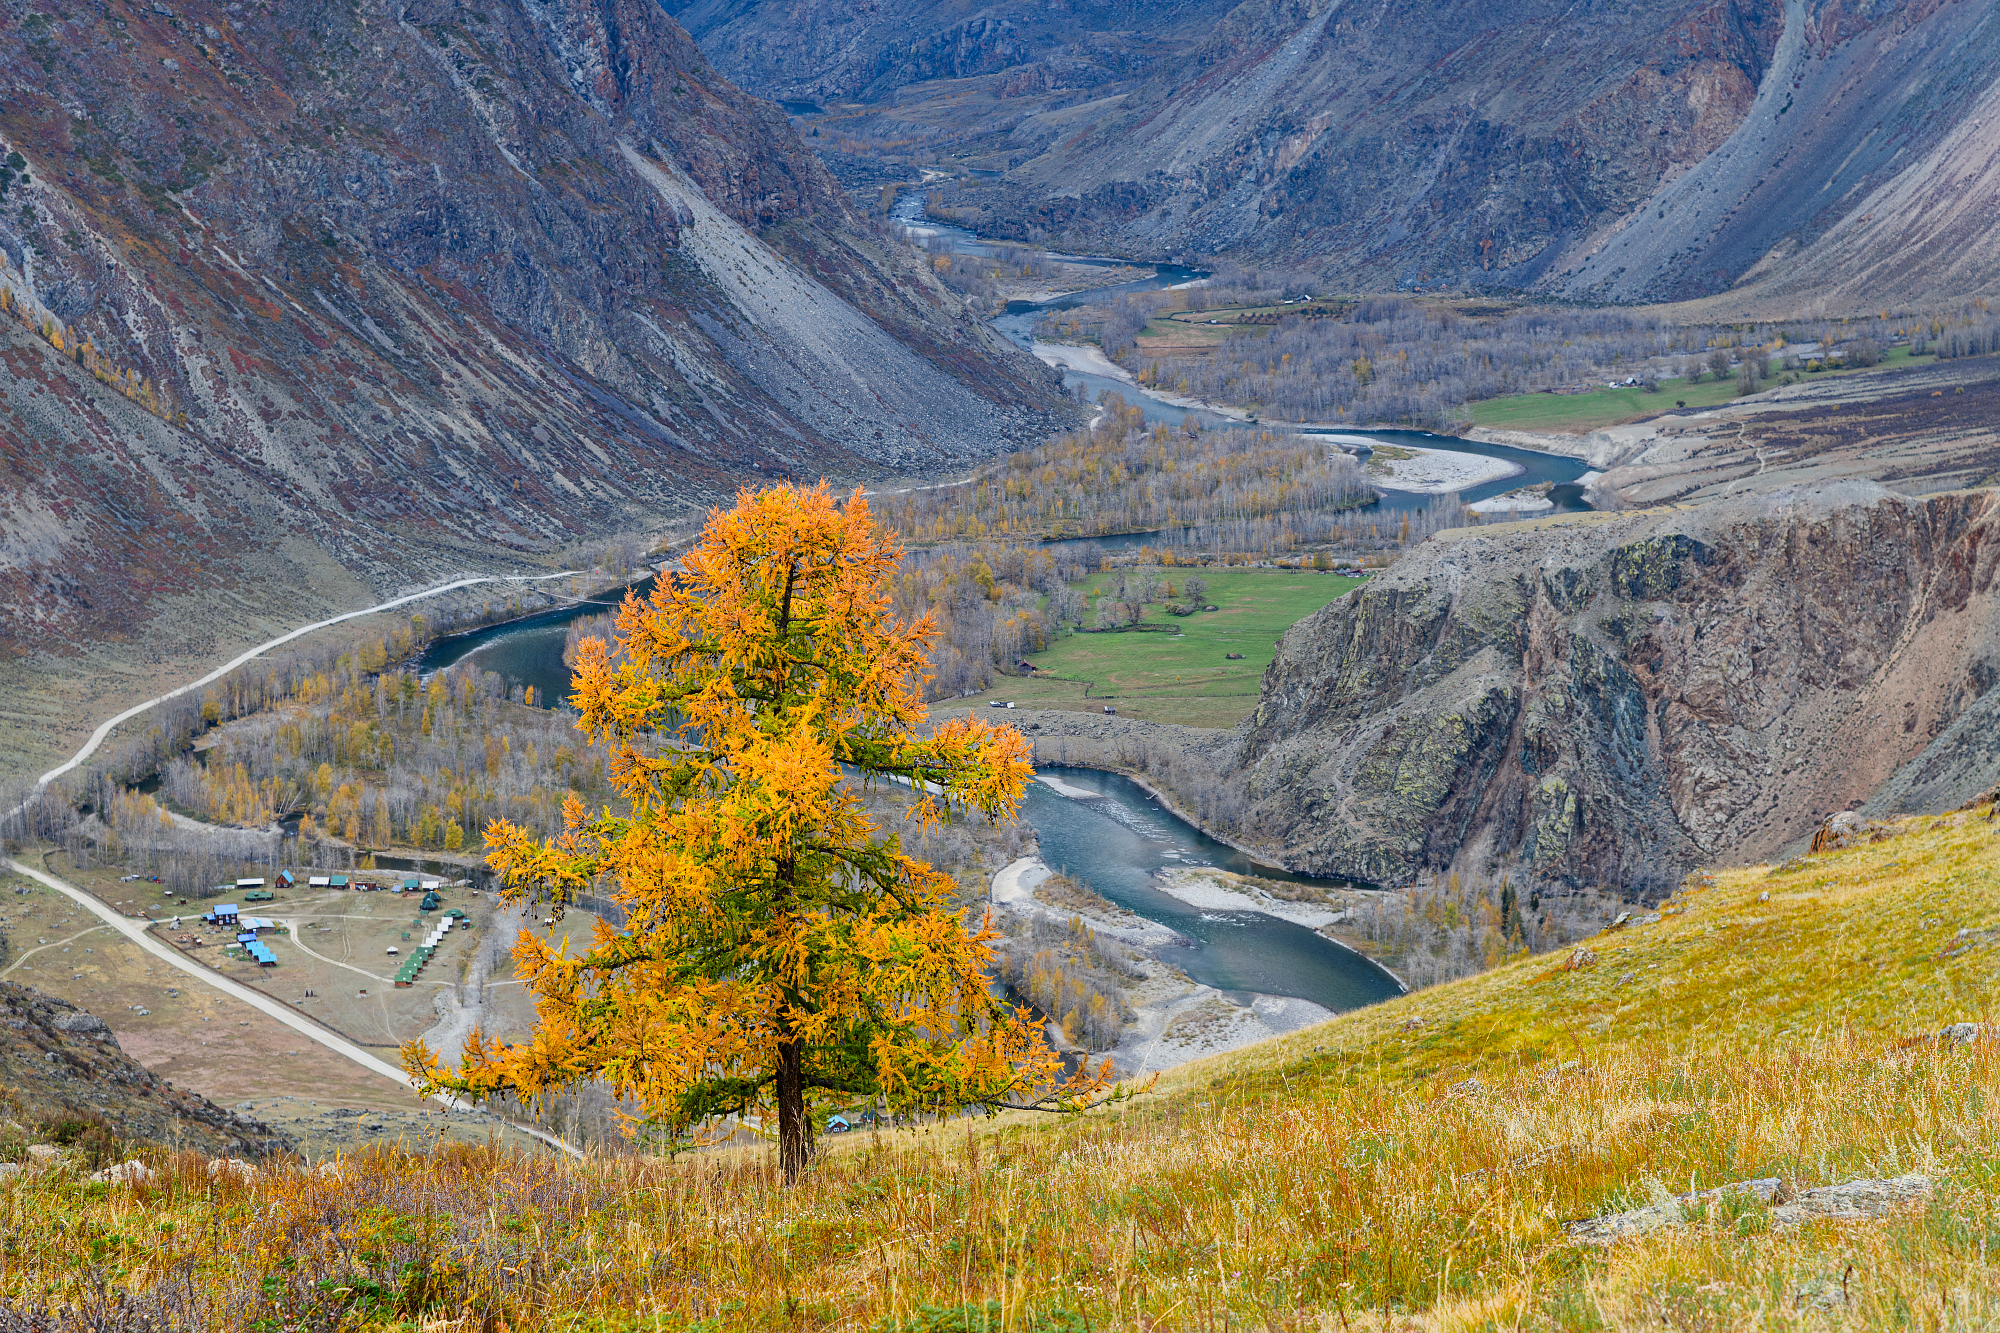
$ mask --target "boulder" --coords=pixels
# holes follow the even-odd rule
[[[1773,1210],[1773,1227],[1782,1228],[1820,1219],[1841,1220],[1862,1220],[1882,1217],[1902,1206],[1927,1198],[1935,1188],[1930,1179],[1922,1175],[1908,1174],[1890,1179],[1864,1179],[1808,1190]]]
[[[1864,1179],[1815,1188],[1794,1195],[1779,1178],[1758,1178],[1679,1195],[1640,1208],[1564,1224],[1564,1233],[1574,1244],[1607,1245],[1669,1226],[1684,1224],[1706,1204],[1731,1195],[1748,1195],[1761,1204],[1772,1205],[1772,1229],[1782,1229],[1816,1220],[1865,1220],[1883,1217],[1897,1208],[1928,1197],[1934,1186],[1928,1177],[1912,1174],[1889,1179]]]
[[[1812,837],[1811,852],[1817,854],[1841,849],[1869,841],[1881,841],[1895,833],[1894,825],[1870,820],[1853,810],[1836,813],[1825,820]]]
[[[94,1181],[119,1184],[143,1184],[153,1179],[156,1173],[142,1162],[136,1159],[130,1159],[92,1174],[90,1179]]]
[[[109,1033],[110,1029],[103,1020],[85,1011],[71,1010],[54,1014],[49,1024],[59,1031],[76,1036],[95,1037]]]
[[[1707,1203],[1733,1194],[1748,1195],[1761,1203],[1769,1204],[1784,1198],[1784,1184],[1779,1178],[1759,1178],[1674,1196],[1644,1207],[1564,1224],[1564,1233],[1574,1244],[1607,1245],[1665,1227],[1685,1223],[1689,1214]]]

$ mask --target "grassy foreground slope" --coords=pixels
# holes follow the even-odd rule
[[[1607,932],[1573,955],[1534,957],[1180,1070],[1120,1110],[1070,1122],[956,1122],[931,1132],[846,1139],[800,1190],[782,1191],[762,1155],[576,1166],[459,1148],[425,1161],[389,1151],[350,1160],[340,1177],[271,1171],[242,1184],[182,1166],[137,1189],[31,1177],[0,1193],[5,1293],[17,1300],[84,1296],[96,1281],[156,1294],[162,1307],[231,1307],[223,1326],[334,1327],[323,1315],[348,1308],[353,1327],[563,1329],[864,1329],[1975,1328],[2000,1322],[2000,1043],[1935,1041],[1944,1024],[1989,1018],[2000,917],[2000,829],[1988,808],[1903,824],[1897,836],[1786,867],[1726,871],[1675,898],[1660,921]],[[1724,1182],[1777,1175],[1799,1188],[1917,1171],[1935,1182],[1930,1199],[1880,1220],[1774,1228],[1767,1207],[1739,1201],[1607,1249],[1569,1244],[1560,1224]]]

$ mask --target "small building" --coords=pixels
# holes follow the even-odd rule
[[[309,876],[308,883],[308,888],[326,888],[332,885],[332,876]]]
[[[853,1126],[844,1115],[834,1114],[828,1118],[825,1132],[829,1134],[837,1134],[850,1132]]]
[[[245,902],[275,901],[276,897],[275,893],[269,890],[253,890],[242,895]]]
[[[349,876],[336,874],[329,877],[328,882],[331,888],[338,890],[343,890],[349,887]]]
[[[424,912],[436,911],[441,905],[441,900],[436,892],[433,890],[426,893],[420,905],[420,910]]]
[[[235,881],[234,886],[237,890],[262,889],[265,885],[265,879],[260,877],[240,878]]]
[[[273,967],[277,965],[277,960],[275,954],[268,946],[254,940],[245,947],[250,955],[260,966]]]
[[[288,888],[296,887],[296,878],[290,870],[279,872],[277,878],[277,882]]]
[[[206,914],[204,919],[212,921],[217,926],[234,926],[238,924],[239,911],[237,903],[219,904],[210,914]]]

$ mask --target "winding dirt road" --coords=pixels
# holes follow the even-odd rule
[[[493,582],[534,582],[568,577],[587,572],[573,570],[538,576],[522,575],[471,576],[386,601],[370,607],[337,615],[293,630],[248,650],[201,678],[127,709],[100,725],[81,749],[69,760],[41,776],[37,782],[37,789],[75,769],[89,758],[119,725],[144,713],[162,702],[205,687],[267,651],[320,629],[357,618],[390,610],[464,587]]]
[[[321,1026],[292,1007],[215,972],[150,934],[153,921],[126,919],[84,891],[51,874],[10,857],[5,866],[60,893],[84,907],[142,949],[214,989],[253,1008],[295,1030],[308,1039],[366,1069],[410,1088],[415,1084],[408,1074],[345,1038]],[[541,1142],[581,1159],[583,1153],[558,1137],[509,1119],[506,1123]],[[461,1105],[455,1098],[437,1094],[430,1099],[451,1108]]]
[[[378,1075],[414,1088],[412,1079],[403,1071],[276,1000],[217,973],[150,935],[150,920],[142,924],[124,917],[86,892],[50,874],[9,857],[3,862],[10,868],[70,898],[137,945],[199,981],[270,1016],[323,1047]],[[569,570],[545,575],[500,575],[470,576],[302,626],[247,650],[201,678],[123,711],[100,725],[74,757],[38,778],[37,790],[86,762],[118,726],[169,699],[201,689],[268,651],[320,629],[474,585],[497,582],[534,582],[571,577],[588,571]],[[512,1128],[579,1159],[582,1152],[555,1135],[509,1119]],[[451,1108],[461,1104],[455,1098],[439,1095],[431,1099]]]

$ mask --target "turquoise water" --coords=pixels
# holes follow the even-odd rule
[[[538,704],[553,708],[570,693],[570,671],[561,661],[568,628],[576,619],[614,611],[623,595],[614,591],[575,605],[558,607],[510,622],[443,638],[431,644],[416,662],[420,676],[463,663],[482,671],[494,671],[507,681],[533,687]],[[632,591],[642,598],[650,595],[655,579],[649,578],[632,585]]]
[[[1227,991],[1299,997],[1338,1011],[1372,1003],[1399,993],[1397,983],[1365,958],[1302,926],[1257,912],[1227,912],[1192,908],[1153,887],[1153,873],[1164,868],[1209,866],[1293,882],[1302,878],[1256,862],[1170,813],[1134,782],[1120,776],[1082,768],[1046,768],[1069,786],[1097,793],[1094,799],[1067,798],[1042,783],[1031,783],[1020,815],[1036,832],[1044,862],[1084,881],[1106,898],[1178,933],[1186,943],[1165,955],[1196,981]],[[576,618],[606,610],[602,598],[593,604],[555,609],[515,623],[478,630],[433,644],[419,662],[420,671],[433,671],[464,662],[536,688],[538,699],[553,707],[568,691],[568,672],[560,660],[567,627]]]
[[[1178,932],[1188,945],[1162,954],[1196,981],[1225,991],[1298,997],[1338,1011],[1377,1002],[1402,992],[1394,979],[1361,955],[1305,927],[1258,912],[1193,908],[1155,887],[1154,873],[1171,867],[1212,867],[1296,882],[1303,878],[1261,864],[1176,817],[1137,784],[1119,775],[1068,766],[1046,766],[1041,770],[1069,786],[1096,793],[1090,800],[1065,796],[1039,782],[1031,783],[1021,817],[1035,829],[1043,862],[1084,882],[1108,900]]]

